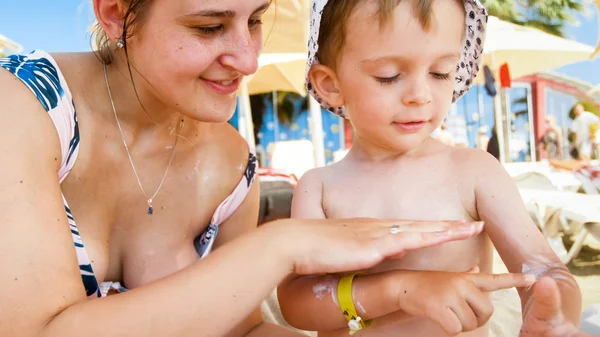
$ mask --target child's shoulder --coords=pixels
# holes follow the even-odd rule
[[[487,152],[474,148],[452,148],[451,150],[450,156],[452,164],[458,171],[462,177],[467,177],[475,179],[498,173],[504,170],[503,166],[497,159]]]
[[[499,161],[489,153],[480,149],[474,148],[464,148],[452,147],[450,151],[451,151],[452,157],[456,162],[468,165],[475,164],[487,164],[500,165]]]
[[[296,189],[313,188],[318,186],[322,186],[326,171],[327,171],[327,166],[323,167],[319,167],[310,169],[304,173],[302,175],[299,179]]]
[[[344,169],[344,163],[336,162],[328,165],[311,169],[305,172],[300,178],[298,183],[297,188],[304,189],[317,189],[321,190],[325,189],[325,185],[330,185],[336,181],[336,179]]]

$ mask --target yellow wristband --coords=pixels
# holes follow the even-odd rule
[[[338,284],[337,293],[338,301],[341,310],[344,316],[348,321],[348,327],[349,325],[351,335],[357,331],[370,326],[372,324],[372,320],[363,320],[358,314],[353,303],[352,288],[352,283],[355,276],[363,274],[362,273],[357,273],[346,275],[341,278]]]

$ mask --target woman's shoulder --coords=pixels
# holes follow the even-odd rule
[[[43,51],[34,51],[28,54],[14,54],[0,59],[0,67],[5,69],[17,79],[31,91],[46,111],[50,111],[58,106],[65,93],[65,84],[58,66],[51,55]],[[8,90],[20,90],[14,86],[4,87]]]
[[[12,55],[6,58],[0,59],[0,113],[0,118],[6,127],[2,133],[1,141],[10,144],[15,155],[21,156],[28,161],[35,151],[38,157],[55,158],[57,164],[60,157],[61,150],[52,122],[47,113],[49,107],[53,106],[60,95],[60,91],[55,84],[52,74],[43,73],[34,75],[26,74],[18,68],[26,66],[28,61],[24,59],[22,55]],[[16,162],[21,158],[11,158]]]
[[[27,54],[14,54],[0,59],[0,67],[6,70],[25,85],[34,95],[45,110],[49,112],[64,105],[71,109],[72,101],[72,95],[69,88],[72,83],[68,83],[67,79],[73,80],[74,76],[64,76],[80,70],[73,68],[78,68],[78,65],[84,64],[83,60],[91,56],[83,56],[90,53],[50,53],[40,50],[36,50]]]
[[[228,123],[212,125],[210,145],[210,158],[213,163],[213,167],[219,170],[225,182],[235,184],[239,182],[241,176],[247,173],[248,166],[252,165],[256,165],[256,158],[254,154],[254,150],[235,128]]]
[[[219,143],[221,148],[226,152],[227,157],[230,157],[231,160],[235,160],[241,157],[247,157],[249,153],[254,152],[254,151],[250,146],[247,140],[242,137],[238,130],[228,123],[214,124],[214,131],[218,136]]]
[[[55,138],[57,134],[60,146],[61,162],[59,176],[63,179],[71,168],[77,156],[79,141],[78,122],[74,104],[74,100],[62,70],[70,68],[71,62],[56,61],[63,59],[68,53],[52,55],[44,51],[37,50],[27,54],[13,55],[0,59],[0,68],[4,69],[0,75],[1,87],[6,89],[7,98],[0,104],[6,106],[15,105],[20,107],[20,122],[31,123],[36,127],[30,131],[36,130],[41,135]],[[40,106],[46,113],[40,113]]]

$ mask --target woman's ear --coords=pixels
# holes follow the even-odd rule
[[[339,82],[335,73],[331,68],[321,64],[315,64],[311,66],[308,74],[311,85],[321,99],[333,107],[340,107],[344,105],[344,100],[339,86]]]
[[[97,21],[112,42],[114,42],[123,36],[123,19],[125,12],[125,5],[122,0],[93,0],[94,11]]]

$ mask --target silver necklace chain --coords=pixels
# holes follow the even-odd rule
[[[109,98],[117,125],[120,132],[121,138],[139,187],[146,198],[148,207],[147,212],[150,216],[154,213],[153,204],[152,206],[153,200],[161,189],[173,160],[177,144],[181,130],[183,126],[183,120],[181,120],[178,126],[178,130],[174,145],[171,154],[168,165],[164,173],[159,185],[152,196],[149,198],[142,185],[127,144],[124,135],[116,110],[110,87],[107,72],[107,67],[105,63],[104,68],[104,75]]]

